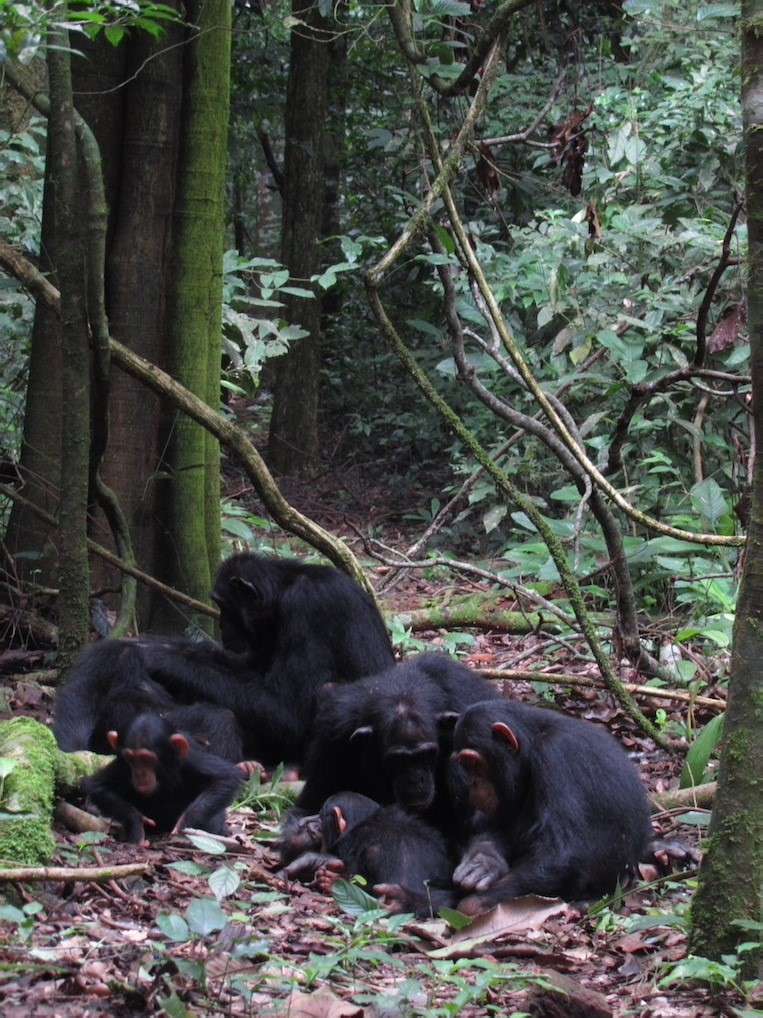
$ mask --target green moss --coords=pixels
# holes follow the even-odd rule
[[[39,864],[49,860],[54,850],[54,840],[51,832],[54,798],[55,760],[59,753],[52,731],[31,718],[20,717],[0,724],[0,757],[17,761],[17,767],[5,778],[3,799],[0,808],[4,817],[0,818],[0,860],[11,863]]]

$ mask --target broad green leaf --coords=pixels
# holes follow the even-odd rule
[[[156,923],[160,930],[170,939],[178,943],[187,941],[190,937],[190,933],[188,925],[182,916],[175,914],[160,914],[157,918]]]
[[[223,929],[228,921],[227,917],[216,900],[209,899],[197,899],[190,904],[186,911],[186,919],[191,930],[201,936]]]
[[[439,916],[446,921],[451,928],[457,931],[461,930],[471,925],[474,920],[473,917],[465,915],[456,910],[445,907],[439,910]]]
[[[495,505],[483,515],[483,525],[487,534],[495,529],[505,517],[508,511],[507,505]]]
[[[197,863],[190,860],[183,860],[169,864],[169,868],[188,876],[194,877],[203,875],[206,871],[204,867]]]
[[[345,880],[338,880],[332,888],[332,896],[339,907],[347,914],[353,916],[359,916],[371,911],[381,911],[378,900],[371,896],[356,884]]]
[[[222,855],[226,853],[226,847],[219,840],[207,835],[199,834],[187,834],[187,838],[195,848],[211,855]]]
[[[240,878],[237,872],[224,865],[211,874],[208,881],[210,888],[218,901],[233,894],[238,888],[240,884]]]
[[[724,723],[724,714],[720,714],[707,723],[695,739],[687,754],[679,785],[680,788],[692,787],[702,783],[710,757],[718,745],[723,735]]]
[[[707,478],[696,485],[691,489],[691,499],[694,509],[703,516],[713,525],[730,510],[722,490],[716,481],[712,478]]]

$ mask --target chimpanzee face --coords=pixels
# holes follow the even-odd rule
[[[468,784],[469,796],[469,801],[472,808],[489,816],[494,815],[498,810],[499,801],[495,787],[490,777],[487,762],[480,752],[470,749],[464,749],[454,755],[457,762],[461,765]]]
[[[423,813],[431,806],[435,798],[436,784],[436,769],[438,754],[438,744],[433,742],[423,742],[413,746],[392,746],[386,752],[384,758],[384,768],[391,782],[395,801],[404,808],[413,813]]]

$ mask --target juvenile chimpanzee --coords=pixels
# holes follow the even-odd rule
[[[467,808],[463,777],[448,768],[450,730],[444,736],[440,726],[451,722],[470,704],[499,695],[489,683],[464,666],[443,655],[429,654],[410,659],[384,672],[345,686],[337,686],[321,691],[313,733],[304,764],[305,785],[283,830],[286,844],[301,815],[316,813],[329,796],[345,788],[365,795],[383,804],[396,803],[409,812],[423,816],[451,834]]]
[[[467,776],[471,806],[486,818],[485,831],[477,835],[454,874],[454,883],[476,893],[461,902],[459,909],[468,913],[482,911],[504,900],[531,893],[574,900],[599,896],[612,891],[619,881],[634,873],[651,840],[648,801],[636,770],[611,734],[587,722],[544,709],[503,701],[492,701],[471,706],[458,721],[453,736],[456,760]]]
[[[359,875],[365,878],[382,900],[394,911],[409,911],[428,916],[455,902],[456,896],[451,887],[452,868],[445,839],[440,833],[420,819],[393,805],[384,807],[365,796],[350,792],[343,792],[326,799],[318,817],[311,818],[316,850],[304,853],[287,866],[284,873],[288,878],[315,879],[321,889],[326,893],[337,879]]]
[[[111,747],[117,758],[82,784],[83,790],[101,811],[121,824],[125,841],[142,844],[145,839],[144,825],[161,834],[191,826],[219,834],[226,833],[225,813],[244,777],[243,769],[202,747],[198,741],[167,718],[155,713],[144,713],[133,719],[121,736],[115,730],[107,733]],[[208,731],[220,733],[222,719],[217,717]]]
[[[132,641],[103,641],[86,651],[75,666],[72,676],[57,695],[55,732],[63,750],[88,748],[98,719],[96,705],[119,677],[133,682],[137,674],[146,675],[180,702],[208,701],[233,709],[242,727],[247,754],[272,764],[285,760],[300,762],[316,705],[316,690],[327,682],[350,681],[389,667],[393,662],[391,644],[376,606],[353,580],[333,568],[250,554],[236,555],[221,565],[213,595],[221,609],[221,628],[225,647],[185,640],[147,639]],[[137,648],[137,658],[125,650]]]

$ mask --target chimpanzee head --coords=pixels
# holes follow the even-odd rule
[[[220,630],[222,643],[229,650],[243,654],[249,649],[253,639],[263,625],[273,625],[276,619],[278,595],[268,566],[252,555],[246,553],[233,556],[224,562],[218,572],[211,598],[220,610]]]
[[[402,696],[391,699],[382,697],[372,707],[373,723],[358,727],[352,735],[352,741],[374,737],[381,756],[381,764],[384,775],[391,788],[394,800],[411,813],[423,813],[433,804],[436,790],[436,775],[439,753],[437,717],[429,717],[410,697]]]
[[[505,716],[505,705],[497,701],[488,701],[471,706],[461,717],[455,727],[453,738],[453,761],[460,767],[469,787],[469,798],[471,807],[489,816],[518,803],[522,790],[526,756],[516,724],[511,724]]]
[[[188,755],[191,747],[186,736],[179,732],[175,732],[167,720],[155,713],[145,713],[137,716],[128,727],[122,739],[115,730],[107,732],[107,739],[112,749],[129,767],[131,784],[136,793],[147,798],[154,795],[160,787],[172,786],[178,779],[182,762]]]
[[[349,792],[342,792],[329,797],[323,805],[320,812],[321,850],[325,852],[331,852],[341,837],[347,832],[377,812],[380,808],[379,804],[372,799],[359,793]]]

